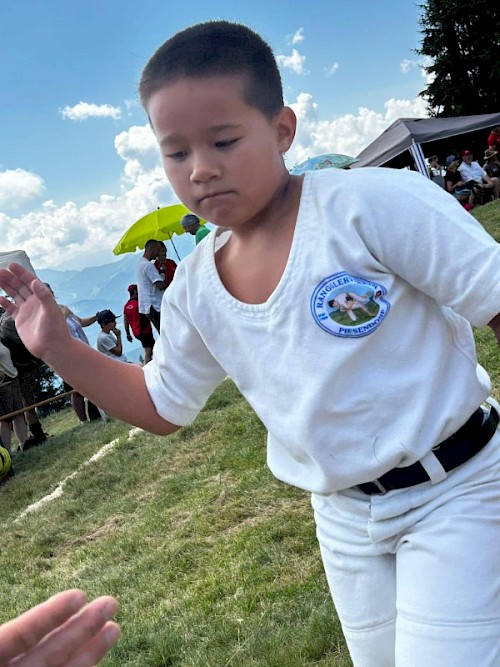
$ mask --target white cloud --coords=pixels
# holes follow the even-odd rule
[[[128,117],[129,116],[131,116],[133,111],[140,106],[139,100],[136,98],[132,98],[134,99],[126,99],[124,102]]]
[[[107,104],[99,105],[80,101],[79,103],[73,106],[66,106],[59,110],[59,112],[64,119],[68,119],[74,121],[82,121],[91,118],[110,118],[117,119],[121,118],[121,108]]]
[[[287,38],[287,42],[292,45],[296,45],[304,40],[303,28],[301,27],[292,35],[288,35]]]
[[[115,146],[118,154],[124,161],[119,193],[113,196],[106,194],[81,206],[69,201],[61,205],[49,199],[36,210],[17,217],[0,214],[0,231],[3,249],[24,248],[36,268],[64,266],[78,268],[113,261],[112,249],[129,226],[143,215],[157,207],[176,202],[176,198],[164,174],[152,133],[148,125],[131,127],[127,132],[122,132],[115,137]]]
[[[400,71],[405,74],[409,72],[412,68],[418,66],[418,64],[416,61],[408,59],[404,59],[400,64]]]
[[[301,93],[294,102],[290,104],[298,117],[298,132],[294,143],[291,149],[287,154],[287,163],[289,167],[301,162],[309,157],[326,153],[340,153],[353,156],[358,154],[395,120],[400,117],[423,117],[428,115],[425,108],[425,101],[419,98],[412,100],[398,100],[393,98],[384,103],[385,111],[381,113],[362,107],[359,108],[356,114],[346,114],[332,120],[320,120],[318,113],[318,106],[311,95],[307,93]]]
[[[296,73],[296,74],[303,75],[307,74],[308,72],[304,67],[306,57],[300,54],[296,49],[292,49],[292,54],[288,56],[282,55],[278,55],[276,58],[279,65]]]
[[[105,193],[81,206],[71,201],[60,204],[48,198],[40,207],[26,214],[17,216],[0,213],[0,233],[5,250],[23,248],[36,268],[64,266],[77,269],[108,262],[113,258],[112,250],[126,229],[143,215],[157,207],[175,203],[177,199],[164,174],[154,136],[148,124],[139,126],[132,126],[127,130],[116,135],[114,143],[118,156],[123,160],[123,169],[120,176],[118,192],[112,195]],[[311,156],[329,152],[355,156],[395,120],[400,117],[425,116],[425,101],[420,99],[410,100],[389,99],[385,104],[382,113],[362,107],[353,114],[346,114],[330,120],[321,120],[318,105],[311,94],[301,93],[291,105],[298,116],[298,132],[293,147],[287,154],[287,163],[290,167]],[[43,180],[38,176],[19,169],[11,172],[18,175],[4,188],[0,176],[0,195],[14,191],[13,182],[17,183],[18,201],[24,201],[31,196],[39,196],[43,189]]]
[[[29,200],[39,196],[43,193],[44,187],[44,180],[38,175],[20,168],[11,170],[7,170],[0,172],[0,206],[11,208],[18,208]]]
[[[340,63],[336,62],[324,69],[325,72],[327,77],[331,77],[339,68],[339,64]]]

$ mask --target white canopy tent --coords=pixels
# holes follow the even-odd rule
[[[15,262],[19,264],[36,275],[35,271],[26,252],[22,250],[13,250],[15,251],[0,252],[0,268],[7,268],[11,262]]]

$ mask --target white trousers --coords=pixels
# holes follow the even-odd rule
[[[323,562],[334,602],[355,667],[500,667],[500,435],[498,431],[484,449],[437,484],[428,483],[378,496],[370,496],[353,489],[325,496],[313,493],[312,500]]]

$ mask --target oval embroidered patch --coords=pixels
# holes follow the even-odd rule
[[[380,325],[390,309],[390,303],[383,298],[387,293],[385,287],[372,281],[340,272],[326,278],[316,287],[311,298],[311,309],[314,319],[322,329],[336,336],[345,337],[359,337],[369,335]]]

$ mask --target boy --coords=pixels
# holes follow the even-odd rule
[[[456,201],[417,174],[380,169],[320,171],[293,178],[282,160],[294,137],[296,121],[293,111],[284,105],[278,69],[267,43],[245,27],[217,21],[190,27],[166,42],[147,64],[140,83],[141,98],[160,147],[166,174],[182,203],[220,228],[178,266],[175,280],[162,301],[162,320],[170,322],[156,343],[154,360],[144,368],[97,359],[91,350],[70,341],[49,292],[19,265],[0,271],[0,285],[16,302],[0,301],[14,316],[27,345],[70,382],[115,416],[159,434],[167,434],[192,421],[216,385],[229,374],[268,428],[268,464],[277,478],[311,491],[324,566],[355,667],[500,665],[499,515],[500,463],[497,410],[481,406],[491,390],[486,372],[477,366],[469,321],[478,326],[489,324],[500,337],[500,248]],[[369,313],[340,322],[329,302],[344,293],[370,300]]]
[[[96,345],[97,350],[103,354],[113,359],[125,362],[127,362],[127,358],[123,354],[123,350],[121,336],[121,331],[117,328],[116,317],[111,310],[107,310],[100,311],[96,314],[97,322],[101,327],[101,331],[98,335]]]

